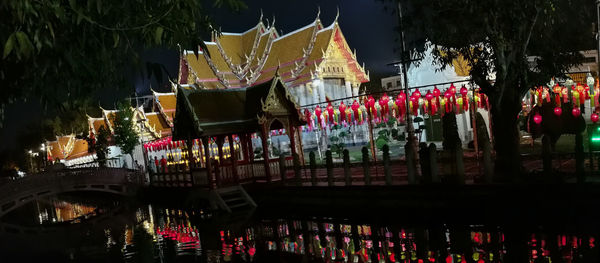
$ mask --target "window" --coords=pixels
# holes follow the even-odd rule
[[[401,81],[402,80],[396,80],[396,87],[401,87],[402,86]]]
[[[388,89],[392,88],[392,83],[391,82],[387,82],[386,85],[386,86]]]

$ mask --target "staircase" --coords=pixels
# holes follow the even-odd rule
[[[252,209],[256,207],[256,204],[243,188],[241,185],[218,189],[211,192],[211,207],[216,208],[226,211],[230,213],[241,210]]]

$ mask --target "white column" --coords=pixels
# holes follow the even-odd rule
[[[352,85],[352,92],[353,96],[358,96],[359,94],[359,84],[354,84],[356,85]]]
[[[304,86],[304,84],[297,86],[296,88],[298,95],[298,102],[300,106],[308,104],[306,102],[306,96]]]
[[[319,93],[318,84],[314,82],[317,80],[313,80],[312,84],[311,82],[312,88],[312,94],[313,99],[312,103],[318,103],[319,99]]]
[[[320,79],[315,79],[313,82],[313,89],[318,89],[319,97],[318,95],[317,103],[320,103],[325,101],[325,93],[323,81]]]
[[[353,96],[353,94],[351,84],[349,81],[345,81],[345,97],[349,97]],[[351,99],[347,99],[347,104],[351,103],[352,100]]]
[[[309,83],[302,85],[302,86],[304,97],[306,104],[312,104],[312,94],[309,93],[309,87],[310,83]]]

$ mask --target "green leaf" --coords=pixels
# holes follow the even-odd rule
[[[17,41],[18,41],[20,48],[20,52],[26,56],[26,57],[30,55],[34,48],[29,38],[24,32],[20,31],[19,31],[17,32],[16,33]]]
[[[164,29],[161,27],[157,27],[155,31],[155,35],[154,36],[155,38],[155,42],[158,44],[162,43],[161,42],[162,37]]]
[[[96,0],[96,6],[98,14],[101,14],[102,7],[102,3],[101,0]]]
[[[117,32],[113,32],[113,37],[114,43],[113,48],[116,48],[118,46],[120,38],[120,36]]]
[[[4,49],[3,55],[3,59],[7,57],[13,49],[15,40],[15,35],[14,33],[10,35],[5,44]]]

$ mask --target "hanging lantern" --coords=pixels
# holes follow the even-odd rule
[[[311,120],[312,120],[310,111],[307,109],[305,109],[304,112],[304,116],[308,125],[309,131],[312,131],[312,126],[313,124]]]
[[[345,121],[346,119],[346,106],[342,101],[339,107],[339,109],[341,120],[340,122],[343,122],[345,126],[346,123]]]
[[[400,119],[400,121],[403,121],[404,119],[404,115],[406,112],[406,95],[402,90],[398,95],[396,101],[396,106],[398,110],[398,114],[397,114]]]
[[[384,94],[380,100],[379,99],[379,104],[381,108],[382,114],[382,116],[387,116],[389,113],[389,98],[385,92]]]
[[[419,90],[417,88],[412,94],[411,96],[416,98],[420,98],[421,96],[421,94]]]
[[[542,116],[538,113],[537,112],[535,116],[534,114],[534,118],[533,118],[535,123],[539,125],[542,121]]]
[[[440,99],[439,97],[441,93],[439,89],[438,90],[437,86],[434,86],[433,92],[433,96],[434,96],[436,101],[435,102],[436,110],[440,108]]]
[[[374,104],[375,106],[375,101],[373,97],[371,96],[370,95],[366,102],[366,104],[367,112],[370,116],[372,119],[375,109]]]
[[[317,124],[321,125],[321,115],[322,111],[320,107],[318,106],[317,105],[315,109],[315,113],[317,120]]]
[[[463,85],[460,90],[460,93],[462,96],[463,109],[464,111],[468,111],[468,107],[469,103],[468,102],[468,98],[467,93],[468,95],[468,89]]]
[[[554,115],[559,116],[557,117],[561,116],[562,112],[562,108],[560,107],[555,107],[553,111]]]
[[[444,93],[445,101],[445,112],[448,113],[451,111],[452,111],[451,99],[453,95],[452,94],[450,90],[446,90]]]
[[[575,117],[579,117],[581,114],[581,112],[579,108],[573,108],[572,111],[572,115]]]
[[[553,87],[553,91],[555,94],[555,103],[558,108],[561,104],[561,100],[560,99],[562,88],[557,84]]]
[[[599,121],[600,117],[597,113],[593,113],[590,118],[593,123],[597,123]]]
[[[331,103],[332,102],[329,102],[327,107],[326,108],[328,115],[329,119],[329,123],[334,125],[338,123],[335,123],[334,118],[334,112],[333,107]]]
[[[431,92],[432,91],[428,91],[425,96],[426,100],[427,100],[428,106],[432,115],[435,114],[435,105],[432,100],[433,100],[434,96]]]
[[[354,101],[351,106],[351,108],[353,112],[355,121],[359,122],[359,110],[360,106],[356,99]]]

